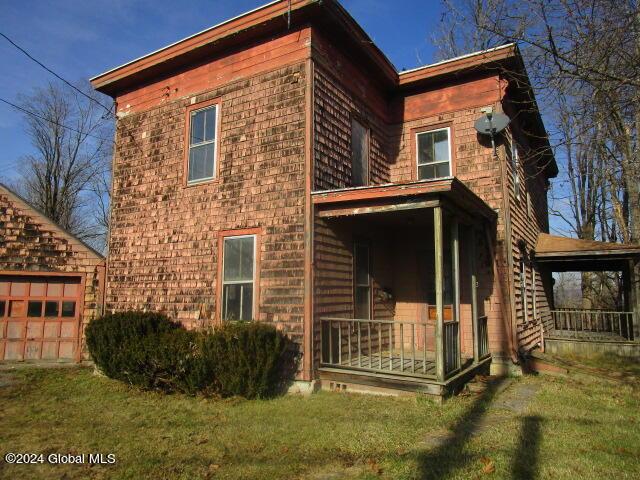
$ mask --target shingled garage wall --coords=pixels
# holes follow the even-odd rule
[[[302,344],[304,295],[305,101],[305,63],[298,63],[230,83],[198,95],[177,99],[139,113],[132,113],[118,121],[114,171],[112,222],[107,288],[107,308],[111,310],[144,309],[165,312],[190,327],[202,327],[220,319],[216,293],[219,257],[218,238],[221,231],[260,228],[258,304],[256,319],[275,323]],[[219,167],[216,181],[186,187],[184,163],[186,109],[191,104],[219,98]]]
[[[78,360],[88,357],[84,344],[83,332],[86,324],[101,313],[105,260],[97,253],[50,221],[10,190],[0,184],[0,360]],[[58,314],[47,316],[44,307],[40,316],[28,315],[28,301],[35,303],[58,302]],[[71,316],[62,316],[61,309],[63,301],[75,303],[75,310]]]

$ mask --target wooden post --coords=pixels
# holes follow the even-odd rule
[[[460,367],[462,365],[461,352],[461,348],[460,301],[460,274],[459,251],[459,224],[458,219],[454,217],[451,227],[452,249],[452,258],[454,298],[454,319],[457,323],[457,327],[456,346],[457,350],[456,355],[457,363],[456,367]]]
[[[439,206],[434,208],[434,244],[435,266],[435,282],[437,319],[435,328],[436,352],[436,376],[438,381],[444,381],[445,377],[445,372],[443,334],[444,326],[443,303],[443,285],[444,281],[443,276],[443,251],[442,208]]]
[[[469,250],[471,279],[471,298],[472,320],[473,344],[473,349],[474,363],[479,363],[479,343],[478,312],[477,287],[477,264],[476,257],[477,253],[476,248],[476,235],[475,228],[471,227],[469,237],[470,246]]]
[[[640,340],[640,261],[635,259],[628,261],[628,286],[627,288],[629,300],[629,311],[633,312],[631,320],[632,324],[633,340]]]

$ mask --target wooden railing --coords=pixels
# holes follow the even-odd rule
[[[637,314],[633,312],[628,312],[597,310],[581,310],[559,309],[551,311],[552,321],[553,328],[556,334],[561,334],[570,336],[574,338],[589,339],[610,338],[613,340],[625,340],[632,341],[637,340],[637,333],[633,331],[637,321]]]
[[[432,324],[404,321],[333,318],[321,318],[321,366],[336,368],[431,378],[435,378],[435,341]]]
[[[479,316],[478,319],[478,355],[480,359],[481,359],[489,355],[488,325],[488,316]]]
[[[460,355],[458,345],[458,339],[459,323],[454,321],[443,323],[444,329],[443,331],[444,341],[445,375],[448,375],[454,372],[460,368]]]

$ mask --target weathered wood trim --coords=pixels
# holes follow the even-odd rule
[[[478,313],[478,296],[477,292],[478,288],[477,271],[477,264],[476,231],[472,226],[469,230],[470,253],[468,257],[469,266],[471,274],[470,278],[471,284],[471,301],[472,319],[473,353],[474,363],[478,363],[480,358],[479,354],[480,350],[479,328],[478,323],[479,318]]]
[[[363,215],[379,213],[390,213],[408,210],[421,209],[429,209],[440,205],[440,200],[430,200],[428,201],[420,201],[378,206],[354,207],[338,208],[326,210],[322,210],[318,212],[318,216],[322,218],[329,218],[347,216]]]
[[[314,355],[313,349],[314,341],[313,306],[313,287],[314,277],[313,265],[314,245],[314,209],[311,197],[311,192],[313,187],[314,169],[314,112],[313,108],[314,100],[314,66],[313,61],[310,57],[306,62],[305,69],[306,81],[305,132],[305,189],[304,212],[305,221],[304,230],[304,310],[303,333],[303,361],[302,376],[304,380],[309,381],[313,378],[314,363],[313,365]]]
[[[434,237],[435,273],[436,303],[437,317],[435,329],[436,357],[436,376],[439,381],[444,381],[445,377],[444,345],[443,344],[444,335],[443,292],[443,275],[444,271],[443,264],[443,233],[442,208],[438,206],[433,210],[434,214]]]

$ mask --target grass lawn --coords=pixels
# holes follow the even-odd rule
[[[363,478],[414,479],[419,478],[598,479],[602,478],[631,479],[640,478],[640,383],[631,373],[622,380],[611,379],[532,377],[518,379],[493,403],[491,394],[452,398],[440,406],[422,398],[393,398],[321,392],[308,398],[290,396],[268,401],[215,400],[141,392],[114,381],[93,375],[90,369],[25,369],[0,375],[0,453],[13,452],[56,453],[114,453],[117,459],[116,465],[9,465],[0,459],[0,478],[59,479],[94,478],[161,479],[236,478],[259,479],[298,478],[324,479]],[[512,389],[529,385],[538,391],[521,413],[501,411],[497,401]],[[435,446],[427,439],[445,435],[446,440]]]

